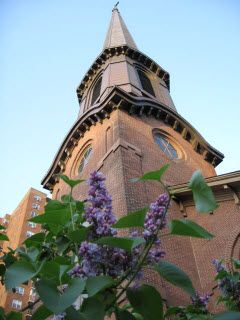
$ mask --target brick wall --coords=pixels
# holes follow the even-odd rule
[[[214,167],[203,159],[203,156],[195,152],[191,144],[165,123],[152,117],[145,117],[131,116],[123,111],[116,110],[111,113],[110,118],[91,127],[79,141],[66,165],[65,173],[73,178],[83,178],[87,179],[91,171],[97,169],[105,174],[107,187],[113,198],[113,205],[115,213],[120,216],[149,204],[162,190],[157,182],[145,182],[131,183],[130,178],[141,176],[146,171],[159,169],[162,165],[171,162],[171,166],[164,177],[165,183],[171,185],[187,182],[196,169],[201,169],[204,177],[216,176]],[[167,253],[167,259],[177,264],[190,275],[198,291],[211,291],[213,271],[210,271],[212,258],[222,255],[226,248],[223,244],[227,242],[229,232],[237,222],[237,214],[233,212],[226,217],[226,209],[231,207],[232,212],[236,209],[230,200],[230,203],[224,202],[215,214],[210,216],[196,214],[193,208],[189,207],[187,213],[190,218],[198,222],[216,235],[214,240],[210,241],[180,237],[174,237],[166,235],[163,238],[163,245]],[[147,280],[159,288],[170,304],[184,303],[189,299],[183,292],[168,284],[157,280],[156,275],[148,273]],[[168,133],[182,158],[171,161],[162,151],[154,141],[152,132],[155,128]],[[81,175],[77,174],[78,167],[82,152],[90,143],[93,148],[93,154]],[[69,191],[67,185],[60,181],[54,186],[53,196],[58,198]],[[173,203],[169,215],[169,219],[184,217],[177,203]],[[87,188],[85,184],[78,186],[75,190],[74,196],[80,199],[86,199]],[[111,129],[111,139],[106,138]]]

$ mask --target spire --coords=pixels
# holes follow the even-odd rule
[[[120,13],[117,8],[118,2],[114,7],[112,11],[112,15],[111,19],[106,38],[104,44],[104,49],[106,48],[115,47],[119,46],[126,45],[132,48],[137,49],[137,47],[120,14]]]

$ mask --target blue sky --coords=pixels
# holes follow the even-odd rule
[[[0,104],[1,108],[0,135],[1,156],[0,163],[1,192],[0,197],[0,215],[11,212],[31,186],[41,190],[40,182],[51,163],[56,152],[63,138],[77,117],[79,107],[75,91],[84,74],[95,58],[101,51],[109,22],[114,1],[48,0],[35,1],[29,0],[0,0]],[[240,2],[236,0],[172,0],[168,1],[158,0],[121,0],[119,7],[121,13],[140,50],[151,57],[171,74],[171,94],[179,113],[192,123],[208,142],[225,154],[225,159],[217,169],[218,174],[240,169],[239,127],[240,107]]]

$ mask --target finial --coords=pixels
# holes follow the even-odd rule
[[[112,11],[117,10],[119,9],[117,7],[119,3],[119,0],[114,6]]]

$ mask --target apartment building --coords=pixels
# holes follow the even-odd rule
[[[30,237],[36,233],[40,232],[41,226],[38,224],[27,221],[31,218],[43,213],[44,208],[46,201],[46,194],[40,191],[33,188],[29,190],[13,212],[11,214],[7,214],[3,217],[0,218],[1,225],[5,226],[6,230],[4,230],[10,241],[5,241],[1,243],[2,251],[3,253],[9,251],[8,247],[15,249],[21,245],[26,238]],[[34,302],[36,298],[36,293],[31,283],[23,284],[15,288],[14,292],[7,292],[3,286],[0,286],[0,306],[2,306],[6,312],[14,311],[18,311],[27,306],[29,302]]]

